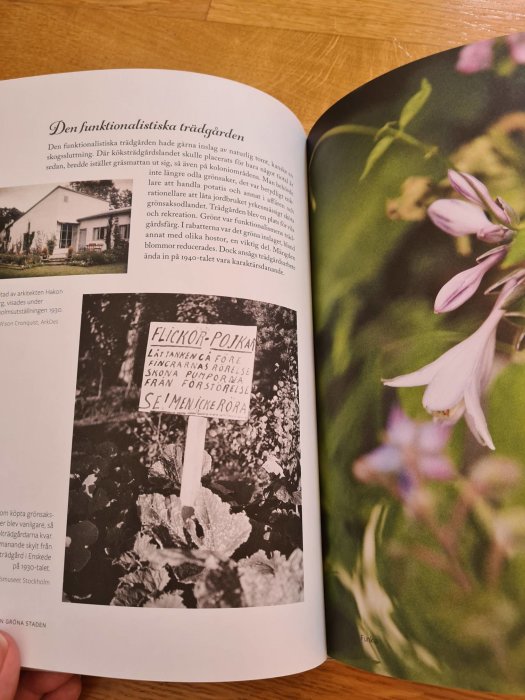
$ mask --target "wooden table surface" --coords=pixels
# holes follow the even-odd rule
[[[243,0],[0,0],[0,79],[67,71],[120,67],[167,68],[210,73],[244,82],[270,93],[288,105],[308,129],[327,107],[350,91],[383,72],[428,54],[475,40],[525,30],[525,2],[516,0]],[[441,689],[375,676],[329,661],[316,670],[287,678],[245,683],[201,684],[144,683],[96,678],[85,678],[83,700],[190,698],[331,698],[343,696],[357,700],[403,700],[480,698],[482,694]],[[483,694],[484,699],[503,697],[495,694]]]

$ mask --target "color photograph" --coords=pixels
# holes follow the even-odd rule
[[[502,692],[519,692],[525,685],[525,597],[522,583],[525,570],[525,237],[521,220],[525,213],[525,35],[484,41],[410,64],[364,86],[332,107],[315,126],[309,140],[310,193],[314,271],[324,519],[328,646],[330,655],[362,668],[422,682]]]
[[[96,180],[0,188],[0,279],[10,279],[85,274],[117,274],[126,272],[129,249],[133,181],[129,180]]]

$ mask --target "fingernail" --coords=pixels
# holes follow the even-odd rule
[[[5,636],[0,632],[0,670],[1,672],[6,657],[8,652],[9,645],[7,640]]]

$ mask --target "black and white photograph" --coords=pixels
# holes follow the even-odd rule
[[[156,608],[240,608],[297,603],[303,600],[303,553],[296,312],[284,307],[247,299],[219,296],[154,293],[134,294],[84,294],[82,306],[64,569],[64,601],[73,603]]]
[[[0,279],[56,276],[84,274],[118,274],[127,272],[131,222],[133,180],[89,180],[0,188]]]

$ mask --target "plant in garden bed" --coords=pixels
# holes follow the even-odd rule
[[[180,498],[173,495],[169,497],[153,494],[139,497],[138,504],[142,525],[141,532],[137,535],[133,550],[122,555],[118,562],[127,573],[121,579],[111,604],[153,607],[160,606],[189,607],[237,607],[255,605],[271,605],[302,600],[302,557],[299,549],[289,559],[275,552],[270,556],[261,551],[240,559],[235,554],[251,535],[252,527],[245,513],[232,514],[230,507],[208,489],[202,488],[195,505],[195,515],[189,520],[183,520]]]
[[[49,256],[52,256],[55,248],[56,246],[56,237],[54,236],[47,240],[46,246],[48,251]]]
[[[89,520],[98,530],[98,538],[89,548],[91,556],[81,571],[66,571],[64,586],[68,601],[104,604],[174,607],[238,606],[287,602],[302,595],[302,543],[298,399],[295,317],[289,310],[257,302],[227,298],[178,295],[114,295],[92,295],[85,298],[81,332],[69,509],[69,528]],[[202,458],[201,489],[193,516],[181,512],[180,495],[187,420],[185,416],[137,410],[144,355],[150,320],[173,320],[213,324],[227,318],[236,323],[258,326],[256,358],[249,421],[210,419]],[[95,581],[97,568],[103,572]]]
[[[471,552],[463,545],[472,524],[483,531],[484,539],[483,551],[479,546],[477,553],[477,562],[486,585],[495,586],[502,574],[504,561],[515,552],[521,550],[519,519],[525,515],[525,509],[516,509],[504,503],[522,480],[519,465],[511,460],[493,456],[480,458],[465,468],[463,476],[457,472],[446,452],[450,436],[450,427],[433,422],[416,422],[407,417],[399,407],[393,407],[381,446],[362,456],[354,463],[353,473],[359,481],[384,487],[403,508],[408,517],[407,527],[412,528],[415,535],[419,526],[427,531],[426,545],[419,543],[407,554],[429,567],[434,567],[445,573],[462,591],[471,592],[478,574],[472,570]]]
[[[368,668],[421,681],[511,692],[523,688],[523,574],[525,563],[524,398],[525,239],[524,228],[525,118],[522,87],[525,71],[516,57],[517,43],[498,40],[489,44],[492,66],[472,77],[454,71],[457,53],[445,54],[434,62],[399,71],[399,77],[363,88],[358,100],[351,98],[335,107],[314,149],[311,178],[314,255],[324,263],[317,272],[319,388],[323,409],[321,417],[322,474],[327,534],[326,569],[327,627],[334,654]],[[433,86],[425,102],[409,125],[401,127],[401,115],[418,94],[412,86],[422,83],[425,74]],[[503,64],[510,56],[515,80],[510,84]],[[362,637],[371,635],[377,641],[371,650]],[[390,116],[389,98],[399,101]]]
[[[486,272],[505,260],[514,262],[512,272],[493,284],[488,291],[500,290],[492,311],[476,332],[431,363],[414,372],[383,381],[387,386],[400,387],[428,385],[423,400],[424,407],[437,419],[454,424],[463,414],[473,434],[480,443],[495,449],[481,406],[481,397],[489,382],[495,357],[496,330],[500,321],[505,318],[516,326],[516,344],[519,349],[523,334],[515,319],[525,318],[521,308],[525,293],[525,260],[520,260],[520,248],[517,261],[512,246],[520,226],[519,216],[502,198],[493,199],[484,184],[471,175],[450,170],[449,182],[462,199],[438,199],[428,209],[429,216],[436,225],[452,237],[474,235],[482,242],[499,245],[477,259],[477,265],[456,275],[438,292],[434,308],[437,313],[449,312],[458,308],[475,294]]]
[[[212,457],[206,452],[204,456],[202,496],[193,519],[182,522],[178,495],[182,465],[182,442],[168,444],[164,437],[168,428],[165,415],[151,422],[149,433],[127,428],[125,424],[115,431],[115,442],[107,442],[93,449],[96,427],[84,429],[86,440],[75,445],[70,498],[70,529],[85,529],[84,522],[89,521],[99,532],[95,548],[81,569],[68,568],[65,584],[68,598],[80,602],[109,602],[109,598],[100,599],[93,586],[87,599],[82,575],[89,579],[88,560],[95,572],[97,566],[107,570],[108,586],[117,585],[112,595],[114,604],[154,604],[160,597],[177,589],[189,606],[211,604],[211,597],[219,605],[226,604],[242,579],[238,567],[240,560],[261,551],[268,560],[268,576],[275,569],[286,573],[290,555],[301,548],[300,499],[295,478],[290,479],[274,457],[262,461],[256,480],[262,485],[256,488],[250,474],[238,475],[234,481],[222,479],[220,465],[216,464],[212,475]],[[88,554],[83,545],[77,547],[72,537],[70,557],[74,563]],[[264,578],[267,595],[275,600],[279,593],[270,591],[272,578]],[[243,605],[260,593],[253,593],[245,600],[239,591],[235,605]],[[176,599],[162,597],[158,604],[167,605]],[[108,597],[111,589],[106,587],[103,594]],[[144,559],[146,548],[150,556]],[[272,532],[278,522],[277,533]]]
[[[0,263],[7,265],[13,265],[21,267],[25,265],[26,259],[26,255],[18,253],[0,253]]]
[[[80,526],[85,532],[87,521],[97,532],[97,536],[88,544],[90,555],[80,568],[68,566],[65,571],[65,590],[70,601],[81,602],[109,603],[118,580],[118,571],[111,561],[132,545],[138,525],[135,503],[144,474],[144,468],[132,453],[123,449],[123,439],[117,430],[114,435],[116,441],[97,441],[96,429],[87,429],[83,431],[85,437],[74,441],[70,485],[68,527],[75,532]],[[70,546],[76,562],[79,547],[75,546],[77,538],[72,537]]]
[[[69,263],[75,265],[82,265],[89,266],[110,264],[120,262],[125,262],[127,259],[127,246],[123,247],[117,250],[95,251],[83,251],[68,257]]]
[[[525,334],[522,329],[525,312],[525,245],[520,235],[521,227],[519,215],[501,196],[493,198],[484,183],[471,174],[448,168],[448,180],[455,197],[433,200],[429,179],[412,177],[405,181],[403,196],[386,204],[391,218],[400,218],[400,212],[408,220],[419,220],[423,214],[422,199],[428,200],[428,216],[435,225],[456,240],[459,252],[466,253],[471,249],[467,236],[475,236],[477,240],[495,247],[476,258],[474,266],[457,274],[446,283],[437,294],[434,306],[435,313],[451,312],[460,307],[476,293],[485,274],[503,264],[512,271],[489,288],[486,293],[500,291],[490,315],[475,333],[431,363],[414,372],[383,380],[384,384],[394,387],[427,386],[422,405],[436,418],[451,423],[457,422],[464,414],[471,430],[481,444],[494,448],[481,406],[481,399],[490,379],[495,355],[496,329],[503,318],[515,328],[515,347],[518,351]],[[431,84],[424,78],[419,89],[404,105],[397,121],[388,122],[381,128],[352,124],[331,128],[319,139],[311,155],[311,162],[322,142],[337,136],[361,134],[372,137],[375,143],[367,158],[360,180],[364,180],[397,140],[421,151],[425,159],[438,157],[445,163],[449,162],[437,148],[407,133],[407,127],[427,103],[432,92]],[[523,36],[519,45],[511,42],[511,50],[518,52],[523,44]],[[316,209],[315,200],[312,193],[312,209]]]

